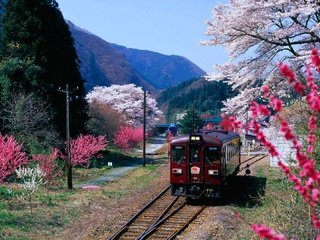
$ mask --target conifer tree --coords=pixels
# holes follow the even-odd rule
[[[185,116],[183,118],[180,122],[181,128],[181,132],[184,133],[190,133],[196,130],[197,129],[201,129],[203,126],[204,122],[199,116],[199,114],[192,109],[188,109]]]
[[[15,61],[19,63],[23,66],[27,65],[30,68],[38,71],[29,73],[27,68],[13,68],[5,73],[0,72],[0,78],[4,83],[0,82],[0,92],[5,85],[7,87],[6,94],[23,90],[27,93],[32,92],[49,103],[54,114],[53,120],[58,129],[61,134],[65,134],[66,95],[56,90],[60,87],[63,88],[68,84],[70,89],[76,89],[77,100],[71,102],[70,110],[72,136],[84,129],[84,122],[86,119],[86,107],[84,83],[79,70],[79,61],[73,43],[70,31],[61,13],[55,0],[8,0],[3,14],[2,21],[1,53],[2,63],[11,63]]]

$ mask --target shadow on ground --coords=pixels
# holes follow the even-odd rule
[[[225,187],[224,194],[224,200],[225,204],[231,204],[243,207],[251,208],[262,204],[262,198],[265,194],[266,182],[267,179],[265,177],[247,176],[236,176],[229,179]]]
[[[265,177],[247,176],[236,176],[229,179],[226,184],[222,193],[222,198],[218,200],[216,199],[209,199],[205,198],[199,199],[194,200],[188,199],[188,203],[194,205],[204,205],[202,204],[213,206],[235,205],[241,207],[251,208],[257,206],[262,205],[262,199],[265,194],[266,182],[267,179]]]

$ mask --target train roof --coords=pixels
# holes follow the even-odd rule
[[[204,142],[207,143],[217,145],[221,145],[226,142],[230,141],[233,139],[238,138],[240,137],[238,133],[225,131],[221,130],[202,130],[198,133],[194,133],[191,135],[201,135]],[[174,138],[171,143],[177,144],[181,143],[186,143],[190,142],[190,135],[183,135]]]

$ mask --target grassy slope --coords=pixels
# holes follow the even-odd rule
[[[234,233],[232,239],[252,239],[253,234],[248,225],[255,223],[263,224],[273,229],[278,233],[282,233],[290,239],[312,239],[315,235],[312,226],[310,222],[309,209],[298,194],[293,189],[292,184],[288,182],[279,169],[266,166],[260,166],[256,168],[257,174],[257,181],[253,181],[251,187],[256,189],[255,193],[249,197],[254,201],[248,201],[246,205],[233,204],[234,211],[239,213],[239,218],[241,223],[239,228]],[[261,180],[266,179],[265,184],[261,184]],[[249,203],[255,203],[250,206]]]
[[[47,191],[43,186],[38,190],[33,197],[32,202],[33,214],[30,213],[30,209],[29,202],[22,199],[22,192],[17,184],[0,185],[0,239],[53,239],[58,233],[63,231],[79,219],[90,213],[90,203],[99,203],[103,204],[107,203],[110,198],[114,199],[126,197],[131,192],[144,187],[148,185],[155,177],[154,173],[157,169],[159,165],[148,165],[144,168],[139,168],[132,173],[125,175],[126,182],[119,181],[103,184],[99,190],[92,191],[88,191],[80,189],[75,189],[71,191],[67,190],[65,178],[61,179],[56,186],[51,188],[49,194],[48,198]],[[116,152],[112,151],[109,155],[95,164],[100,167],[87,169],[79,168],[74,169],[73,174],[74,184],[83,183],[91,179],[97,178],[108,173],[109,168],[105,167],[101,163],[115,160],[115,165],[119,165],[125,161],[133,161],[135,158],[126,157]],[[11,189],[10,193],[7,189]]]

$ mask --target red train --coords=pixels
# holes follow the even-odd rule
[[[221,190],[227,177],[231,175],[235,174],[239,171],[240,161],[240,155],[241,143],[239,134],[221,130],[199,130],[201,132],[177,137],[173,139],[170,145],[170,178],[172,195],[179,196],[183,196],[194,199],[203,196],[211,198],[220,198],[221,194]]]

